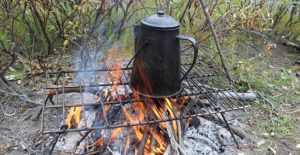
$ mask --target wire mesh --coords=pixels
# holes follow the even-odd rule
[[[42,113],[42,132],[45,134],[95,130],[100,129],[108,129],[144,125],[157,123],[176,120],[187,119],[194,117],[202,116],[242,109],[250,106],[250,103],[244,101],[228,84],[223,71],[204,51],[193,68],[182,84],[182,91],[175,96],[163,99],[146,97],[137,95],[132,91],[129,85],[131,72],[131,68],[122,68],[118,70],[111,68],[92,70],[63,71],[47,73],[46,76],[47,81],[46,88],[46,98]],[[67,115],[71,108],[81,107],[82,124],[71,128],[61,128],[61,126],[66,124]],[[182,54],[182,75],[189,67],[192,56],[188,54]],[[137,115],[142,112],[144,116],[144,119],[134,118],[134,121],[126,121],[126,109]],[[88,115],[90,110],[96,110],[98,123],[94,122],[88,122]],[[120,77],[116,82],[110,76],[116,71],[120,71]],[[157,109],[160,109],[160,113],[164,113],[166,117],[162,117],[157,114]],[[170,117],[170,113],[175,114]],[[48,120],[44,118],[54,118]]]

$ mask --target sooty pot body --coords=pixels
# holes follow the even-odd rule
[[[144,96],[159,98],[168,97],[173,96],[177,94],[181,91],[181,83],[183,79],[188,73],[188,71],[182,76],[181,72],[180,53],[180,39],[191,41],[196,49],[195,40],[191,38],[182,36],[179,35],[179,23],[171,17],[166,15],[162,12],[158,12],[158,13],[142,20],[140,25],[135,26],[135,53],[131,78],[130,83],[131,88],[140,94]]]

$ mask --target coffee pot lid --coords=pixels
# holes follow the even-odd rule
[[[143,19],[142,19],[141,23],[146,26],[153,28],[166,29],[171,29],[178,28],[180,23],[173,18],[165,14],[164,11],[158,11],[157,13],[151,16],[147,17]]]

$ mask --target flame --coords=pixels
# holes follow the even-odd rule
[[[121,68],[122,70],[121,64],[123,63],[121,59],[117,59],[116,61],[118,61],[112,66],[111,70],[112,68],[112,71],[109,71],[109,76],[108,78],[110,82],[111,80],[112,84],[112,90],[115,91],[116,91],[118,87],[121,82],[121,72],[122,74],[121,70],[122,72]]]
[[[108,93],[110,92],[106,89],[102,90],[104,91],[103,98],[106,99],[108,98]]]
[[[125,115],[127,120],[129,121],[127,122],[134,123],[138,123],[138,120],[137,120],[132,117],[131,116],[128,110],[124,108],[122,109]],[[139,129],[142,127],[136,126],[131,127],[134,129],[136,136],[136,137],[139,141],[142,140],[143,134],[143,132]]]
[[[111,139],[113,140],[118,137],[123,130],[123,128],[118,128],[114,129],[111,135]]]
[[[137,67],[135,68],[134,69],[132,73],[133,75],[131,76],[135,77],[136,75],[134,74],[138,74],[141,78],[142,82],[143,82],[144,86],[143,88],[145,89],[144,91],[148,94],[152,94],[151,82],[149,80],[144,72],[144,65],[143,61],[137,58],[138,59],[135,59],[136,62],[135,63],[140,65],[135,66]],[[137,92],[137,90],[140,90],[140,88],[135,88]],[[135,70],[136,68],[137,70]]]
[[[160,138],[162,137],[158,135],[154,130],[150,128],[149,130],[151,134],[155,139],[159,145],[159,147],[154,148],[154,153],[163,153],[166,148],[166,144],[162,138]]]
[[[134,111],[134,115],[128,106],[122,106],[122,110],[125,116],[126,120],[123,125],[130,124],[137,124],[141,122],[147,122],[147,120],[159,120],[169,118],[173,119],[180,113],[175,109],[179,109],[188,101],[189,97],[187,96],[180,97],[179,102],[173,98],[166,98],[158,100],[163,104],[158,105],[155,100],[150,98],[146,98],[147,106],[144,102],[140,102],[139,88],[135,88],[133,91],[133,101],[131,105]],[[159,127],[158,131],[148,125],[142,126],[134,126],[130,128],[135,135],[136,140],[140,143],[143,138],[145,133],[152,135],[146,139],[146,143],[144,151],[144,154],[163,154],[167,146],[167,140],[163,136],[167,128],[166,122],[161,122],[163,123],[159,123]],[[121,59],[117,59],[113,65],[110,65],[110,69],[108,72],[108,81],[112,83],[111,89],[104,89],[103,94],[101,100],[108,102],[109,101],[118,101],[117,94],[118,88],[121,83],[122,71],[122,65],[123,63]],[[146,93],[151,94],[152,90],[150,82],[144,73],[144,65],[142,61],[136,58],[138,65],[134,73],[140,75],[143,82],[145,88],[143,88]],[[80,116],[82,109],[79,107],[74,108],[72,107],[69,111],[66,121],[68,128],[71,128],[74,124],[78,125],[80,121]],[[116,139],[124,130],[124,128],[118,128],[110,130],[111,134],[107,144],[109,145],[111,140]],[[96,146],[103,146],[104,140],[102,140],[106,138],[100,137],[97,141],[87,146],[89,147]],[[110,59],[117,53],[117,48],[113,46],[109,51],[108,59]],[[175,138],[178,133],[177,122],[172,120],[172,128]],[[126,140],[125,149],[125,154],[128,153],[131,138],[128,136]],[[107,104],[103,106],[105,114],[111,109],[111,104]],[[151,136],[152,136],[155,141],[155,144],[152,149],[152,145]],[[137,146],[135,152],[137,154]],[[151,115],[147,114],[151,112]],[[146,108],[149,106],[150,108]],[[152,151],[150,152],[150,148]]]
[[[102,138],[99,138],[96,142],[89,145],[87,147],[100,146],[104,145],[103,144],[103,142]]]
[[[171,118],[175,118],[175,116],[172,109],[171,110],[172,105],[171,101],[167,98],[165,98],[165,103],[168,103],[164,105],[166,106],[165,107],[168,111],[171,117]],[[177,126],[176,121],[172,121],[173,128],[176,134],[177,134]]]
[[[72,122],[73,122],[77,125],[78,125],[80,121],[80,117],[82,109],[81,107],[71,107],[69,111],[68,115],[65,121],[68,127],[69,130],[72,126]]]

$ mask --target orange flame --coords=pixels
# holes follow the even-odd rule
[[[123,124],[136,124],[142,122],[144,122],[149,119],[166,119],[167,117],[172,118],[176,118],[175,116],[179,114],[179,111],[175,110],[181,108],[187,101],[190,97],[180,97],[181,103],[178,103],[177,99],[171,99],[166,98],[161,100],[164,105],[158,106],[156,102],[150,98],[146,98],[147,102],[147,106],[142,102],[134,102],[131,104],[135,114],[132,114],[130,109],[126,108],[122,107],[122,110],[126,118],[126,122]],[[144,154],[163,154],[167,146],[167,140],[162,137],[164,133],[166,128],[166,124],[167,123],[163,122],[158,125],[163,129],[159,131],[155,130],[149,126],[134,126],[131,128],[135,135],[136,141],[141,141],[145,133],[149,131],[149,134],[155,139],[156,143],[151,153],[149,151],[151,146],[151,142],[150,138],[146,139],[146,143],[144,151]],[[119,85],[121,84],[122,70],[122,63],[123,63],[121,59],[116,59],[115,64],[111,65],[110,69],[108,72],[108,79],[112,84],[111,90],[109,89],[104,89],[103,96],[103,100],[108,100],[109,97],[111,101],[115,101]],[[151,82],[144,73],[143,66],[144,65],[142,61],[138,59],[136,59],[139,65],[137,67],[134,74],[139,74],[144,84],[144,91],[148,94],[152,93]],[[80,114],[82,110],[79,106],[76,108],[71,108],[67,117],[66,123],[70,129],[74,123],[78,125],[80,121]],[[122,132],[125,128],[116,128],[111,131],[111,138],[109,139],[108,143],[109,145],[110,141],[116,139]],[[117,49],[118,48],[114,47],[109,50],[108,60],[117,54]],[[92,144],[87,146],[103,146],[103,138],[100,137],[97,141]],[[140,97],[138,93],[138,88],[133,89],[133,96],[135,100],[139,101]],[[178,133],[177,122],[172,120],[172,129],[176,135]],[[125,146],[125,154],[128,151],[130,143],[130,137],[128,137]],[[112,105],[104,105],[104,113],[108,112],[111,106]],[[152,115],[148,117],[147,113],[151,113]],[[149,111],[148,106],[152,108]],[[134,152],[137,153],[137,150]],[[177,106],[177,108],[173,108]]]
[[[154,153],[163,153],[166,148],[166,144],[165,141],[161,138],[162,137],[158,135],[154,130],[150,128],[149,130],[151,134],[155,139],[158,143],[159,145],[159,147],[157,147],[154,149]]]
[[[115,91],[116,91],[121,81],[121,72],[122,74],[121,70],[122,72],[121,68],[122,69],[121,65],[122,63],[121,59],[118,59],[116,63],[116,64],[113,65],[112,68],[113,71],[110,71],[109,73],[109,77],[108,77],[109,79],[112,83],[112,90]]]
[[[123,130],[123,128],[118,128],[114,129],[111,135],[111,139],[113,140],[118,137]]]
[[[171,101],[167,98],[165,98],[165,103],[168,103],[164,105],[166,106],[165,107],[168,111],[171,117],[171,118],[175,118],[175,116],[172,109],[171,110],[172,105]],[[172,121],[173,128],[176,134],[177,134],[177,126],[176,121]]]
[[[134,129],[136,136],[136,137],[139,141],[141,140],[143,136],[143,133],[140,129],[142,128],[138,126],[133,126],[132,128]],[[129,111],[126,109],[124,108],[122,109],[125,115],[127,120],[131,123],[138,123],[138,120],[133,119],[133,117],[131,117]]]
[[[134,68],[132,74],[134,75],[132,75],[133,77],[137,75],[134,74],[138,74],[141,78],[142,82],[143,82],[144,86],[143,88],[146,93],[148,94],[152,94],[151,82],[150,82],[148,78],[144,72],[144,65],[143,61],[142,61],[139,59],[135,59],[137,65],[138,63],[139,65],[135,67],[137,68]],[[140,88],[135,88],[136,90],[140,90]]]
[[[77,125],[78,125],[80,121],[80,117],[82,109],[81,107],[71,107],[69,111],[68,115],[65,122],[66,122],[66,123],[68,127],[69,130],[72,126],[72,122],[73,122]]]

